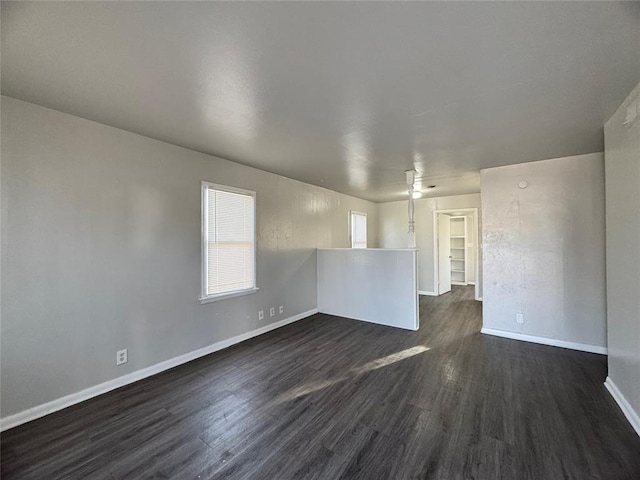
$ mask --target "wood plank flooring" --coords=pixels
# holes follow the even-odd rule
[[[481,335],[481,304],[473,300],[473,288],[458,287],[443,297],[421,297],[421,331],[411,332],[320,314],[1,434],[2,479],[16,479],[322,479],[356,478],[365,479],[640,479],[640,441],[604,387],[607,357]]]

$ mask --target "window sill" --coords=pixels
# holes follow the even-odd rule
[[[227,299],[246,295],[254,293],[260,289],[257,287],[254,288],[232,292],[216,295],[212,295],[199,298],[200,303],[203,304],[214,302]]]

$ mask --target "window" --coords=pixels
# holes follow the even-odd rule
[[[257,292],[255,270],[255,192],[249,191],[202,182],[202,290],[200,299],[202,303]]]
[[[367,248],[367,214],[353,211],[350,214],[351,242],[351,248]]]

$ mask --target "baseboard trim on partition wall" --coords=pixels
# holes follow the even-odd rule
[[[616,402],[631,425],[637,434],[640,436],[640,417],[634,410],[630,404],[608,375],[604,383],[604,384],[607,389]]]
[[[420,290],[418,291],[419,295],[436,296],[437,296],[437,292],[427,291]]]
[[[0,419],[0,432],[42,417],[76,404],[159,373],[204,356],[226,348],[241,342],[306,318],[318,312],[317,308],[302,313],[265,326],[210,345],[128,374],[52,401],[31,408],[7,417]]]
[[[599,346],[566,341],[549,338],[499,330],[482,327],[481,333],[489,335],[523,341],[552,346],[593,353],[607,355],[607,347]]]

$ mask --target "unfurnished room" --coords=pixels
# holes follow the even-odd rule
[[[0,477],[7,480],[127,480],[131,479],[332,480],[478,480],[640,480],[640,2],[356,1],[2,1],[0,12]]]

